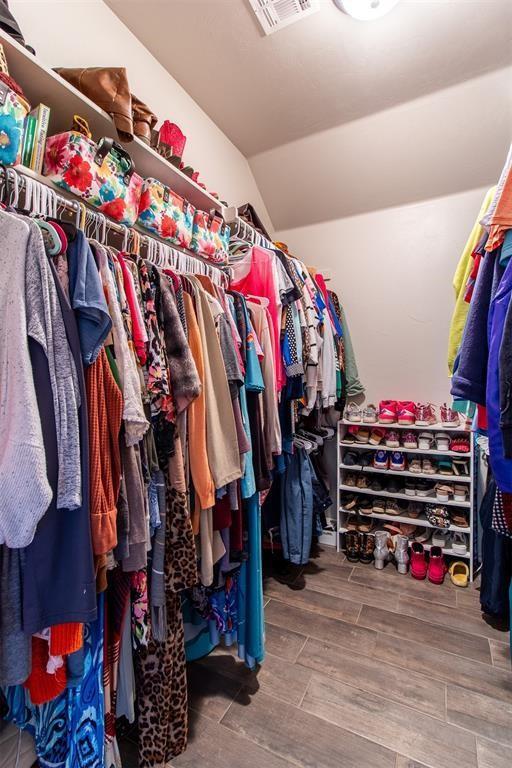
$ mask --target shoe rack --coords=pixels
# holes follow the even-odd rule
[[[417,536],[425,528],[435,530],[437,526],[430,524],[423,512],[416,519],[405,514],[375,513],[371,511],[358,511],[358,506],[349,510],[343,508],[342,503],[343,495],[348,493],[356,495],[357,501],[377,497],[385,501],[392,499],[419,503],[425,505],[435,503],[452,511],[459,510],[467,515],[469,527],[462,527],[452,524],[443,530],[465,534],[470,542],[466,554],[455,553],[450,547],[443,547],[443,554],[449,558],[469,560],[470,580],[473,581],[474,571],[475,537],[474,512],[475,490],[475,469],[473,434],[463,427],[449,428],[434,424],[427,427],[423,426],[353,422],[341,419],[338,425],[337,456],[338,463],[337,514],[337,550],[341,552],[343,535],[347,532],[347,523],[352,515],[374,520],[377,524],[388,522],[410,524],[418,527]],[[402,434],[412,431],[418,433],[427,432],[431,434],[446,433],[450,438],[458,435],[468,437],[471,450],[467,453],[445,450],[393,447],[386,447],[384,443],[375,446],[368,443],[355,442],[351,443],[344,442],[349,427],[367,427],[370,431],[375,428],[390,429]],[[344,460],[347,452],[351,451],[361,455],[383,450],[390,454],[396,451],[402,452],[408,462],[414,458],[422,459],[436,457],[467,459],[469,464],[469,474],[465,476],[436,473],[412,472],[407,469],[399,470],[376,468],[360,464],[347,465]],[[346,483],[347,474],[358,475],[365,475],[369,478],[377,475],[382,483],[386,483],[386,478],[422,480],[431,482],[433,488],[425,495],[412,495],[365,488],[358,488]],[[437,482],[466,485],[468,490],[467,500],[463,502],[454,500],[442,501],[437,499],[434,487]],[[433,545],[429,543],[423,543],[425,550],[429,551]]]

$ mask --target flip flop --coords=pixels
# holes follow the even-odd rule
[[[450,565],[449,570],[450,579],[455,586],[463,588],[467,588],[469,583],[469,569],[468,565],[464,562],[460,561],[455,561]]]

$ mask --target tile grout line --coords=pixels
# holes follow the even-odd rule
[[[298,705],[297,706],[298,709],[301,709],[303,703],[308,691],[311,684],[311,681],[313,677],[313,674],[311,674],[310,679],[307,684],[303,694]]]
[[[302,652],[306,646],[307,643],[310,638],[309,636],[306,636],[303,644],[292,663],[295,664],[296,664]]]

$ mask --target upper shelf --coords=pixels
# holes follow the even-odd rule
[[[10,74],[20,84],[33,108],[40,102],[51,108],[49,135],[69,130],[71,126],[74,113],[86,118],[95,139],[107,136],[117,139],[117,133],[111,117],[52,70],[40,63],[37,58],[5,33],[0,30],[0,41],[4,47]],[[142,177],[155,177],[201,210],[209,211],[212,209],[221,212],[223,207],[221,203],[182,172],[163,158],[154,150],[136,137],[133,141],[125,145],[133,160],[137,171]]]
[[[346,419],[341,419],[340,423],[348,427],[365,427],[370,429],[379,428],[390,430],[419,430],[427,432],[464,432],[469,436],[470,432],[465,426],[461,424],[457,426],[446,426],[441,423],[436,423],[429,425],[423,425],[411,424],[407,425],[395,423],[384,423],[378,422],[366,423],[362,421],[356,422],[350,421]]]

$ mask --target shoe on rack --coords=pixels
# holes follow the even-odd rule
[[[426,504],[425,513],[428,522],[433,526],[439,528],[449,528],[451,523],[450,514],[446,506],[439,504]]]
[[[371,533],[364,532],[362,536],[361,546],[359,559],[361,563],[368,564],[372,563],[374,559],[375,541],[375,535]]]
[[[346,557],[349,562],[359,562],[361,551],[361,536],[358,531],[348,531],[345,535],[345,543]]]
[[[385,512],[385,500],[382,498],[378,497],[373,500],[372,507],[372,512],[376,514],[384,514]]]
[[[389,537],[387,531],[383,530],[375,532],[374,564],[375,568],[381,570],[383,569],[385,564],[389,558],[389,552],[388,541]]]
[[[387,470],[389,467],[389,460],[388,453],[383,450],[379,450],[375,452],[373,460],[373,467],[376,469]]]
[[[374,521],[370,518],[366,517],[359,517],[358,519],[357,530],[361,533],[370,533],[374,529],[375,525]],[[371,508],[370,511],[371,513]]]
[[[349,427],[347,431],[340,441],[343,445],[353,445],[356,441],[356,436],[357,428]]]
[[[408,478],[405,481],[405,494],[409,496],[415,496],[416,494],[416,481]]]
[[[377,407],[373,404],[369,404],[362,410],[362,417],[363,423],[370,424],[377,423],[378,419]]]
[[[468,550],[468,546],[469,542],[467,534],[462,533],[458,532],[454,532],[452,535],[451,547],[454,553],[454,554],[461,555],[467,554]]]
[[[399,401],[397,404],[397,411],[398,423],[401,425],[414,425],[416,418],[416,405],[411,401]]]
[[[393,448],[400,448],[400,438],[399,433],[395,430],[391,429],[386,432],[384,440],[386,447]]]
[[[431,426],[437,423],[437,418],[435,412],[434,406],[430,403],[418,403],[416,410],[416,426],[424,426],[426,427]]]
[[[344,452],[343,461],[344,466],[356,466],[360,465],[360,459],[359,454],[355,451],[350,450],[345,453]]]
[[[386,514],[390,515],[397,516],[400,514],[400,510],[397,503],[398,502],[393,499],[390,499],[386,500]]]
[[[387,493],[394,494],[399,494],[403,493],[404,489],[404,485],[400,479],[394,477],[390,477],[387,481],[386,489]]]
[[[420,542],[416,541],[411,544],[410,567],[411,576],[416,579],[421,580],[425,580],[427,573],[427,564],[423,545]]]
[[[362,515],[371,515],[372,511],[372,499],[368,498],[360,498],[357,506],[358,512]]]
[[[418,528],[418,531],[415,536],[415,541],[419,543],[424,544],[430,542],[432,534],[431,529],[427,528]]]
[[[440,501],[445,502],[449,501],[451,496],[453,495],[454,489],[451,485],[443,483],[437,483],[435,486],[436,498]]]
[[[432,545],[439,547],[443,549],[449,548],[450,542],[450,534],[448,530],[444,529],[435,529],[432,534]]]
[[[369,439],[370,435],[370,431],[368,427],[364,426],[357,429],[355,436],[356,442],[360,444],[368,444]]]
[[[428,496],[431,490],[431,486],[429,482],[425,480],[419,479],[415,484],[416,496],[424,497]]]
[[[423,511],[423,505],[418,502],[409,502],[408,512],[407,513],[409,517],[415,519],[419,518]]]
[[[343,480],[343,484],[347,486],[354,487],[356,487],[357,483],[357,475],[351,472],[349,472],[344,476]]]
[[[413,450],[418,448],[418,441],[416,433],[408,431],[402,434],[402,447],[409,449],[413,449]]]
[[[447,451],[451,449],[451,441],[449,435],[440,432],[435,434],[435,443],[437,451]]]
[[[430,582],[437,585],[441,585],[444,581],[445,576],[448,570],[444,556],[441,548],[436,546],[432,546],[430,552],[427,575]]]
[[[408,471],[413,473],[422,474],[422,462],[420,458],[414,457],[409,460],[408,467]]]
[[[437,466],[436,462],[431,460],[430,458],[422,459],[422,472],[425,474],[437,474]]]
[[[369,439],[369,443],[372,445],[380,445],[382,442],[386,433],[384,429],[378,427],[374,427],[371,431]]]
[[[469,460],[457,458],[453,458],[451,463],[452,467],[453,474],[460,476],[469,476]]]
[[[434,442],[434,437],[432,433],[426,432],[421,432],[418,437],[418,447],[421,451],[430,450],[432,449]]]
[[[438,473],[444,475],[448,476],[452,476],[455,474],[454,469],[454,464],[450,459],[446,458],[441,458],[437,464],[438,469]]]
[[[374,455],[374,451],[366,451],[359,454],[360,458],[359,462],[363,468],[371,466],[373,463]]]
[[[354,402],[350,402],[346,407],[344,417],[346,421],[357,423],[360,423],[362,419],[362,413],[360,408]]]
[[[405,466],[404,453],[397,451],[392,451],[390,459],[390,469],[396,471],[405,471]]]
[[[356,495],[352,493],[341,493],[340,496],[340,503],[342,508],[349,511],[355,509],[358,499]]]
[[[458,484],[454,484],[453,489],[453,497],[455,501],[462,502],[466,502],[468,499],[468,489],[466,485]]]
[[[460,453],[470,453],[470,442],[468,437],[462,436],[457,436],[452,439],[450,445],[450,450]]]
[[[391,424],[396,423],[397,417],[397,402],[393,400],[382,400],[379,405],[379,422],[383,424]]]
[[[458,510],[454,510],[452,514],[452,524],[458,527],[465,528],[469,528],[469,524],[468,517],[462,511]]]
[[[455,411],[451,408],[445,403],[440,407],[441,422],[444,427],[448,428],[452,428],[457,429],[460,425],[460,420],[459,413]]]
[[[400,515],[405,517],[408,516],[409,508],[409,502],[403,499],[397,499],[397,503]]]
[[[407,573],[409,561],[410,560],[408,551],[409,543],[409,538],[405,535],[398,535],[396,538],[394,555],[397,566],[398,573],[403,574]]]
[[[357,480],[356,484],[358,489],[366,489],[369,487],[369,483],[368,476],[364,474],[360,474],[357,476]]]
[[[384,487],[383,483],[379,477],[380,476],[373,476],[368,486],[371,490],[379,492],[382,491]]]

